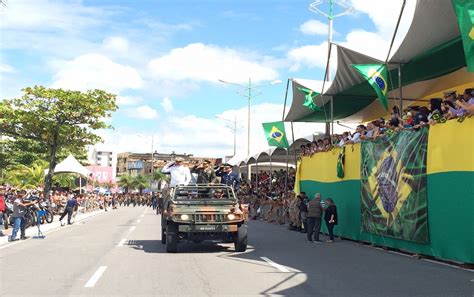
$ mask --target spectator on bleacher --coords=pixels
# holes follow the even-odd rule
[[[413,116],[411,112],[407,112],[406,115],[404,115],[402,119],[403,119],[403,128],[406,129],[412,129],[414,124]]]
[[[364,125],[358,125],[356,129],[356,132],[352,135],[348,141],[346,141],[346,144],[353,144],[357,143],[361,141],[361,136],[364,135],[365,127]]]
[[[428,118],[429,112],[428,108],[423,106],[421,107],[420,107],[415,117],[414,122],[414,127],[417,128],[422,127],[428,124],[429,122]]]

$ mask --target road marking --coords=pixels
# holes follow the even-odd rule
[[[139,219],[138,218],[137,223],[140,223],[142,221]]]
[[[123,246],[126,240],[125,237],[124,239],[120,239],[122,240],[117,244],[117,247],[119,247]]]
[[[134,229],[135,231],[136,226],[132,226],[129,231],[129,233],[133,231]]]
[[[100,266],[98,269],[91,277],[85,285],[84,287],[88,288],[93,287],[94,287],[97,282],[102,275],[105,271],[107,268],[107,266]]]
[[[142,219],[144,216],[144,214],[142,214],[141,217]]]
[[[291,272],[283,266],[274,262],[268,258],[266,257],[260,257],[260,258],[268,263],[279,270],[279,271],[284,272]]]

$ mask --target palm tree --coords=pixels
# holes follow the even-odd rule
[[[54,175],[53,180],[53,182],[61,187],[66,188],[74,188],[75,186],[75,182],[76,178],[74,174],[62,173],[60,174],[58,174]]]
[[[37,187],[43,185],[44,181],[45,173],[45,169],[47,169],[47,162],[40,160],[34,162],[31,166],[27,166],[20,164],[13,167],[8,170],[5,178],[6,182],[11,184],[21,189],[32,189]]]
[[[143,175],[137,175],[133,180],[132,184],[135,189],[138,189],[140,194],[142,194],[143,189],[144,189],[149,186],[150,179],[147,177]]]
[[[169,181],[170,177],[168,174],[165,174],[161,172],[161,169],[158,169],[160,170],[154,172],[152,178],[152,180],[159,182],[164,181]]]
[[[127,174],[125,174],[120,176],[118,181],[117,183],[119,186],[124,188],[126,194],[130,190],[128,189],[133,188],[133,183],[134,179],[131,175]]]

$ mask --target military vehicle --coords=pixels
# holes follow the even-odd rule
[[[219,184],[195,184],[197,185],[178,186],[169,190],[164,199],[162,214],[162,243],[166,245],[166,251],[170,253],[177,252],[178,243],[182,241],[189,241],[197,243],[207,240],[227,242],[234,242],[235,251],[240,252],[244,252],[247,247],[247,226],[245,223],[245,215],[240,208],[238,200],[232,188],[228,186]]]

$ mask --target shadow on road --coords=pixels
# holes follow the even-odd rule
[[[205,242],[197,244],[193,243],[185,242],[180,242],[178,246],[178,253],[217,253],[226,252],[232,249],[231,248],[216,243],[210,242]],[[136,250],[141,250],[147,253],[166,253],[165,245],[161,243],[161,240],[128,240],[127,246]]]

